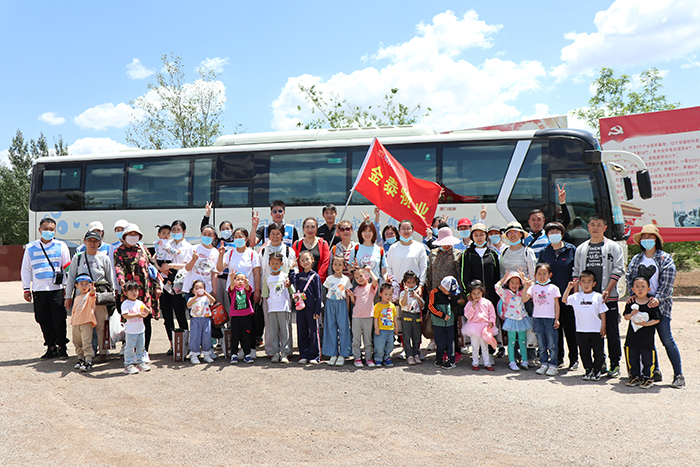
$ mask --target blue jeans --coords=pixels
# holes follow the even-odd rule
[[[328,356],[338,356],[347,357],[352,354],[352,347],[349,317],[347,307],[347,302],[343,300],[328,299],[326,303],[324,314],[323,340],[322,347],[322,354]]]
[[[394,345],[394,330],[380,330],[378,336],[375,332],[374,339],[374,358],[375,362],[381,362],[390,357]]]
[[[533,329],[536,334],[538,342],[540,363],[557,366],[558,332],[554,327],[555,318],[533,318]]]
[[[124,358],[125,366],[143,363],[143,359],[145,355],[145,351],[144,347],[145,341],[145,332],[137,334],[125,334],[125,351]]]
[[[190,338],[189,347],[191,354],[196,355],[200,353],[200,346],[203,353],[209,353],[212,347],[211,334],[212,329],[211,326],[211,319],[208,317],[192,317],[190,320]]]
[[[667,355],[673,367],[674,375],[682,375],[681,356],[678,348],[673,338],[671,331],[671,319],[662,315],[660,321],[656,326],[659,337],[666,350]],[[658,369],[658,354],[654,348],[656,360],[654,363],[654,367]]]

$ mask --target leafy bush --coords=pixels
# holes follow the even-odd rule
[[[668,243],[664,244],[664,251],[672,254],[677,270],[691,270],[700,268],[700,242],[696,241],[697,242],[682,242]],[[632,245],[628,245],[628,252],[630,260],[635,255],[641,252],[641,249],[638,245],[634,244]]]

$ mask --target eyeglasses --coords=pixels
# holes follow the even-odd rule
[[[347,232],[352,231],[352,227],[340,227],[338,230],[341,232]]]
[[[272,210],[271,213],[274,214],[279,214],[284,213],[284,210],[278,209],[280,210]]]

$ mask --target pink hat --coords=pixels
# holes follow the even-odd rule
[[[446,226],[439,229],[438,234],[437,240],[433,241],[433,245],[438,246],[454,245],[460,243],[460,240],[453,236],[452,232],[450,227]]]
[[[502,283],[504,287],[507,287],[508,281],[514,277],[517,277],[521,282],[521,286],[523,283],[522,279],[517,271],[508,271]]]

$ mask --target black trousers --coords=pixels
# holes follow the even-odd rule
[[[560,326],[558,329],[559,342],[558,351],[558,362],[563,364],[564,358],[564,337],[566,337],[566,343],[568,350],[569,365],[571,365],[578,360],[578,347],[576,337],[576,325],[574,312],[572,307],[566,304],[560,299]]]
[[[239,347],[239,342],[245,356],[251,353],[251,344],[253,337],[253,314],[245,316],[230,316],[230,328],[232,332],[232,354],[237,356]]]
[[[160,299],[161,314],[163,317],[168,340],[172,341],[172,332],[174,328],[174,321],[176,317],[179,329],[187,330],[188,326],[186,306],[186,299],[182,294],[172,295],[166,292],[162,292]],[[147,331],[146,342],[150,340]]]
[[[580,357],[584,367],[588,371],[593,370],[595,373],[601,371],[604,361],[604,342],[599,332],[577,332],[577,340],[579,348]],[[593,360],[591,357],[591,351],[593,354]]]
[[[647,350],[636,347],[625,346],[626,357],[628,372],[628,376],[634,376],[648,378],[654,373],[656,360],[655,350]],[[643,366],[643,368],[640,368],[640,359]]]
[[[609,362],[611,370],[618,366],[621,358],[621,342],[619,328],[620,318],[617,299],[612,299],[614,300],[606,302],[609,311],[606,314],[606,332]]]
[[[64,305],[64,290],[61,289],[53,291],[32,291],[35,320],[40,326],[44,340],[44,345],[48,347],[59,346],[65,346],[69,341],[66,336],[67,326],[66,322],[67,316],[67,312]]]

